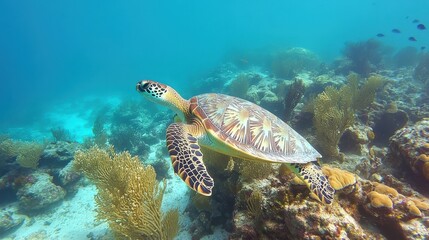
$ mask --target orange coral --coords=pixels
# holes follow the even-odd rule
[[[418,159],[424,162],[429,162],[429,155],[425,154],[420,154],[422,155],[419,155]]]
[[[375,185],[375,189],[374,190],[379,193],[388,195],[392,197],[397,197],[398,195],[398,191],[393,188],[387,186],[383,184],[375,182],[374,185]]]
[[[356,180],[355,175],[347,171],[336,168],[332,168],[327,166],[323,166],[322,169],[323,174],[327,176],[329,181],[331,185],[335,190],[339,190],[356,183]]]
[[[417,207],[413,201],[408,201],[407,204],[407,208],[412,215],[417,216],[421,216],[422,213],[421,212],[418,207]]]
[[[417,209],[418,207],[419,209],[424,211],[429,210],[429,203],[423,201],[417,198],[410,198],[412,202],[416,205]]]
[[[392,201],[387,195],[379,193],[375,191],[370,191],[372,192],[368,193],[368,197],[370,200],[371,206],[375,207],[376,208],[384,207],[392,209],[393,207],[393,203]]]

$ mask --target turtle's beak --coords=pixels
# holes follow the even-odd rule
[[[144,92],[148,86],[149,84],[149,82],[145,80],[141,80],[143,81],[139,81],[136,86],[136,90],[139,92]]]

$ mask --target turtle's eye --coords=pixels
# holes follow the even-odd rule
[[[150,83],[146,81],[142,81],[138,83],[136,87],[139,92],[143,92],[147,90],[147,89],[150,84]]]
[[[142,85],[141,86],[142,91],[143,91],[149,86],[149,82],[147,82]]]

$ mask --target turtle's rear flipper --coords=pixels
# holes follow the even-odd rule
[[[175,173],[179,175],[184,182],[191,188],[202,195],[209,196],[211,195],[214,184],[212,177],[209,175],[203,162],[203,155],[201,151],[196,138],[190,133],[196,130],[195,126],[181,123],[172,123],[167,129],[167,146]]]
[[[305,164],[292,164],[297,169],[300,174],[302,178],[308,186],[313,194],[322,202],[326,204],[331,204],[333,200],[335,191],[331,186],[328,180],[323,173],[320,167],[313,163],[309,163]]]

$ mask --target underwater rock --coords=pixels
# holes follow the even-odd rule
[[[9,211],[4,210],[0,211],[0,234],[1,234],[19,225],[24,221],[24,217],[22,216],[17,215],[10,211]]]
[[[54,166],[52,167],[64,166],[73,159],[75,152],[81,148],[79,143],[75,142],[56,141],[58,142],[49,143],[45,148],[43,153],[41,157],[40,164],[43,165]]]
[[[244,185],[238,194],[233,220],[234,226],[234,232],[231,234],[230,239],[369,239],[373,239],[381,235],[369,232],[362,228],[358,221],[351,215],[347,209],[335,202],[331,205],[325,205],[309,198],[308,191],[305,186],[292,185],[291,181],[284,179],[284,183],[278,179],[271,176],[267,179],[256,181]],[[253,217],[246,205],[246,202],[251,192],[256,190],[261,191],[263,198],[261,204],[262,212],[258,218]]]
[[[407,164],[412,170],[416,174],[421,176],[429,182],[429,119],[425,119],[419,122],[418,122],[412,126],[404,128],[396,132],[390,139],[389,152],[393,158],[397,158]]]
[[[70,161],[64,168],[59,171],[58,176],[59,179],[62,186],[68,185],[75,182],[81,178],[82,174],[74,169],[73,166],[73,161]]]
[[[363,124],[355,123],[354,125],[346,129],[340,139],[339,146],[341,152],[348,153],[352,153],[362,155],[368,154],[369,152],[368,144],[373,140],[372,134],[374,134],[371,128]]]
[[[406,125],[408,121],[408,116],[406,112],[400,110],[398,111],[385,111],[376,121],[375,119],[375,124],[373,128],[374,129],[375,137],[374,141],[378,143],[385,144],[389,141],[388,140],[395,132],[396,131],[400,129]]]
[[[275,93],[276,92],[277,84],[275,80],[270,78],[264,78],[255,85],[251,85],[248,90],[246,95],[246,99],[261,106],[276,115],[280,117],[282,114],[283,106],[282,99],[278,97]]]
[[[429,235],[428,229],[423,228],[428,225],[427,216],[429,212],[429,199],[416,192],[391,176],[387,176],[376,178],[383,182],[374,182],[363,179],[349,172],[337,168],[329,167],[325,165],[323,169],[331,184],[338,190],[333,205],[325,205],[313,200],[306,186],[294,184],[293,174],[283,173],[279,179],[270,174],[266,179],[254,180],[250,182],[241,182],[243,185],[237,195],[233,219],[234,229],[229,239],[387,239],[408,239],[410,235],[420,239],[427,239]],[[249,207],[248,201],[256,190],[262,194],[262,201],[256,202],[261,210],[259,215],[252,214],[253,205]]]
[[[382,162],[387,152],[386,148],[379,148],[375,146],[371,146],[369,150],[369,153],[367,157],[361,157],[359,162],[358,163],[355,167],[354,172],[360,176],[364,178],[370,178],[371,176],[376,178],[376,179],[381,177],[379,176],[373,176],[374,174],[378,175],[381,171],[385,170],[385,166],[383,166],[383,162]]]
[[[46,173],[42,172],[35,172],[30,175],[35,179],[35,182],[27,184],[18,190],[17,195],[18,200],[20,208],[27,210],[34,210],[41,209],[50,205],[63,199],[66,193],[64,189],[59,186],[55,185],[52,181],[53,177]]]

